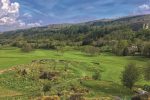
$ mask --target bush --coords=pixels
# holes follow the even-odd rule
[[[90,46],[88,46],[84,48],[84,52],[88,55],[92,56],[97,55],[100,53],[100,49],[96,47]]]
[[[25,44],[23,45],[21,50],[24,52],[29,52],[33,50],[32,46],[29,44]]]
[[[75,93],[77,94],[72,94],[69,99],[70,100],[84,100],[82,99],[83,95],[84,94],[77,93],[79,94]]]
[[[96,68],[93,74],[92,77],[94,80],[100,80],[101,78],[101,71],[97,69]]]
[[[122,73],[122,81],[123,85],[131,89],[132,89],[133,85],[134,87],[135,82],[137,82],[139,78],[139,74],[140,74],[138,69],[135,64],[132,63],[128,64],[126,67],[125,65],[125,69]]]
[[[100,72],[96,71],[93,75],[92,78],[95,80],[100,80],[101,79],[101,75]]]
[[[126,40],[120,40],[122,41],[118,41],[118,43],[113,46],[112,51],[114,53],[119,56],[125,56],[129,54],[127,53],[129,53],[127,49],[128,43],[128,41]]]
[[[150,85],[144,85],[143,90],[150,92]]]
[[[145,56],[150,58],[150,43],[149,42],[145,42],[147,43],[144,43],[143,52],[141,53]]]
[[[44,92],[45,95],[49,90],[50,92],[51,86],[51,85],[49,82],[44,84],[43,85],[42,91]]]

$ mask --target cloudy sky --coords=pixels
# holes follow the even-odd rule
[[[124,16],[142,14],[149,14],[150,12],[150,0],[0,0],[0,31],[5,31],[23,28],[27,28],[51,24],[64,23],[75,23],[104,18],[114,18]]]

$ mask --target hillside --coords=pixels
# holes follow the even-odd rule
[[[108,100],[121,99],[130,100],[133,95],[140,89],[146,93],[150,92],[150,66],[150,27],[149,29],[150,21],[150,15],[141,15],[139,16],[135,16],[127,17],[116,19],[105,19],[75,24],[55,24],[46,26],[20,30],[4,32],[0,36],[0,99],[5,100],[47,100],[47,98],[58,98],[55,100]]]
[[[8,45],[18,47],[20,48],[30,44],[32,48],[37,49],[57,49],[63,47],[64,45],[71,46],[80,46],[89,45],[97,47],[101,47],[102,51],[107,51],[115,53],[117,53],[117,55],[139,55],[146,56],[150,57],[149,48],[150,32],[149,25],[150,19],[150,15],[141,15],[137,16],[125,17],[124,18],[108,20],[102,20],[76,24],[61,24],[51,25],[43,27],[37,27],[29,29],[20,30],[5,32],[2,34],[0,34],[0,44],[3,45]],[[136,49],[131,47],[136,46]],[[122,46],[121,48],[120,50],[120,45]]]
[[[104,26],[106,23],[106,25],[111,24],[127,24],[140,23],[144,23],[142,24],[146,23],[150,23],[150,15],[139,15],[135,16],[128,16],[120,18],[112,19],[97,20],[96,21],[86,22],[86,24],[95,25],[102,25],[104,22]]]
[[[150,24],[150,15],[139,15],[135,16],[130,16],[124,17],[113,19],[104,19],[92,21],[82,23],[72,24],[52,24],[47,26],[34,28],[29,29],[25,29],[13,31],[3,32],[3,34],[8,33],[6,34],[11,33],[18,33],[22,31],[38,30],[43,30],[41,31],[50,30],[55,30],[64,28],[76,25],[79,26],[77,25],[81,26],[79,25],[92,26],[101,26],[118,25],[116,26],[121,25],[129,25],[129,26],[138,24],[141,25],[139,28],[143,28],[143,24]]]
[[[69,42],[74,45],[76,44],[81,45],[82,43],[85,44],[90,44],[95,41],[98,41],[99,39],[104,40],[108,42],[111,40],[117,40],[118,42],[118,39],[127,40],[141,39],[142,41],[146,41],[150,40],[150,33],[148,27],[149,29],[150,19],[150,15],[138,15],[140,16],[135,16],[127,17],[116,19],[109,20],[105,19],[106,20],[100,20],[83,23],[75,24],[55,24],[43,27],[37,27],[29,29],[20,30],[5,32],[2,34],[0,34],[0,43],[3,44],[12,43],[12,41],[17,42],[19,41],[17,40],[24,41],[28,41],[29,43],[33,43],[33,44],[37,42],[37,40],[41,42],[47,41],[52,42],[56,41],[55,42],[54,44],[57,44],[57,41],[63,41],[65,44]],[[13,42],[12,46],[14,44]]]

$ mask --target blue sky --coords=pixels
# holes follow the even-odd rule
[[[26,28],[40,26],[51,24],[66,23],[75,23],[105,18],[113,18],[131,15],[142,14],[146,14],[150,13],[150,0],[0,0],[0,14],[1,12],[0,16],[0,31],[10,30],[15,29],[22,28]]]

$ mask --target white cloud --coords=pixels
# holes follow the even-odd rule
[[[26,25],[29,27],[41,26],[41,24],[39,23],[30,23]]]
[[[3,27],[5,27],[6,30],[12,29],[28,28],[31,27],[41,26],[41,22],[40,21],[38,22],[33,23],[31,22],[32,23],[27,23],[23,21],[20,19],[19,20],[19,16],[20,4],[17,2],[11,3],[10,0],[0,0],[0,28]],[[22,16],[30,18],[33,16],[31,14],[27,13],[26,13]],[[5,31],[5,30],[1,30],[4,31]]]
[[[147,3],[142,4],[137,7],[134,11],[133,13],[136,14],[150,14],[150,0],[148,0]]]
[[[16,3],[10,3],[10,1],[8,0],[0,0],[0,25],[5,25],[14,24],[15,23],[17,18],[18,18],[19,12],[19,7],[20,7],[19,3],[15,2]]]
[[[36,27],[41,26],[40,20],[39,22],[31,23],[26,23],[21,20],[18,20],[18,22],[16,26],[18,26],[18,28],[25,28]]]
[[[29,13],[27,13],[23,14],[24,17],[31,18],[33,16]]]
[[[14,18],[8,17],[4,17],[0,19],[0,25],[8,25],[16,23],[16,20]]]
[[[142,4],[144,5],[140,5],[139,8],[142,10],[150,10],[150,5],[146,4]]]

